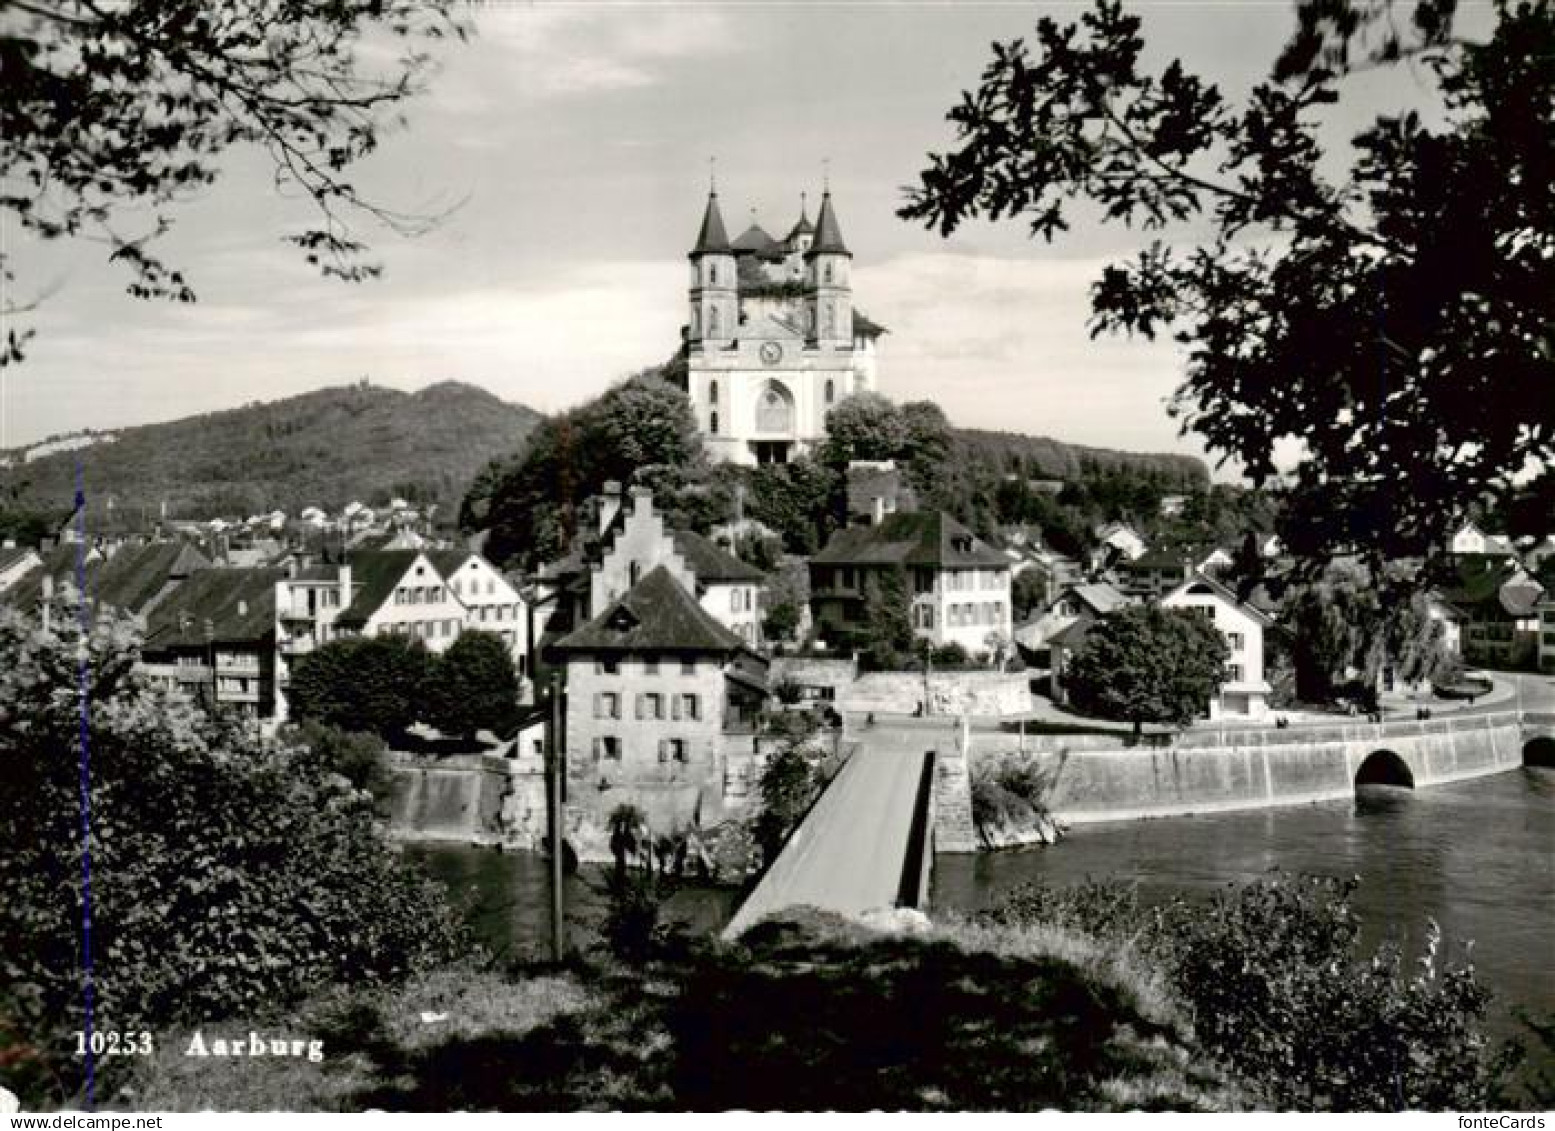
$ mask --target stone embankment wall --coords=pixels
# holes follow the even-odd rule
[[[1098,747],[1099,736],[1029,738],[1025,746],[1049,783],[1044,799],[1050,813],[1063,824],[1070,824],[1281,806],[1352,797],[1357,771],[1371,754],[1388,750],[1405,764],[1417,788],[1504,772],[1522,765],[1522,724],[1516,713],[1422,722],[1357,725],[1309,730],[1256,730],[1194,733],[1167,747]],[[1013,736],[977,735],[977,754],[990,756],[1014,748]]]
[[[1029,676],[1023,672],[972,671],[968,672],[931,672],[926,679],[922,672],[872,672],[862,674],[839,695],[839,707],[845,711],[911,714],[922,704],[930,716],[957,717],[965,713],[977,716],[1014,716],[1030,711]]]
[[[966,671],[931,671],[926,678],[922,671],[860,672],[851,658],[789,656],[773,659],[770,677],[774,685],[789,679],[807,688],[830,688],[835,706],[844,711],[913,715],[922,704],[929,715],[955,717],[968,712],[976,716],[1012,716],[1030,711],[1030,674],[980,670]]]
[[[401,840],[494,844],[522,850],[541,851],[547,834],[547,800],[543,758],[530,753],[512,757],[490,754],[433,759],[394,755],[394,795],[390,829]],[[698,827],[704,839],[714,837],[722,826],[750,815],[758,803],[761,771],[781,740],[749,735],[727,735],[718,753],[716,780],[609,786],[570,774],[565,813],[566,841],[581,862],[602,863],[611,861],[607,820],[617,805],[632,804],[643,811],[655,833],[684,831],[690,824]]]

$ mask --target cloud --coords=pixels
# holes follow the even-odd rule
[[[506,80],[530,95],[561,97],[645,88],[672,76],[675,63],[715,51],[724,54],[745,49],[726,12],[711,8],[634,7],[624,12],[619,5],[550,4],[505,4],[480,11],[475,20],[479,36],[501,55]],[[462,90],[452,97],[467,99],[470,93]]]
[[[1166,415],[1165,400],[1182,378],[1181,358],[1172,344],[1088,336],[1088,288],[1107,260],[993,256],[937,253],[905,256],[857,268],[855,279],[858,305],[890,329],[881,349],[881,387],[898,400],[929,398],[938,401],[957,424],[1040,434],[1078,443],[1202,454],[1196,441],[1177,437],[1177,423]]]

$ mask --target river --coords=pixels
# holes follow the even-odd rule
[[[1472,781],[1420,790],[1368,789],[1361,798],[1298,807],[1076,827],[1058,846],[975,856],[940,856],[936,861],[933,898],[936,908],[976,909],[989,906],[1028,881],[1066,887],[1093,878],[1134,882],[1143,901],[1160,902],[1178,896],[1203,899],[1222,885],[1259,878],[1272,869],[1361,878],[1355,901],[1369,943],[1396,936],[1413,953],[1433,918],[1449,944],[1472,940],[1476,972],[1497,995],[1493,1027],[1503,1035],[1518,1030],[1508,1011],[1516,1003],[1546,1015],[1555,1011],[1555,770],[1525,769]],[[1461,946],[1450,946],[1449,955],[1462,956]]]
[[[1429,918],[1438,921],[1449,944],[1474,939],[1473,957],[1479,975],[1497,995],[1493,1026],[1502,1035],[1518,1030],[1507,1011],[1514,1002],[1546,1015],[1555,1010],[1555,770],[1528,769],[1421,791],[1371,789],[1360,799],[1280,809],[1076,827],[1059,846],[976,856],[940,856],[935,865],[933,901],[937,910],[985,908],[1027,881],[1066,885],[1102,878],[1134,882],[1146,902],[1182,896],[1203,898],[1221,885],[1258,878],[1273,869],[1361,878],[1356,904],[1372,944],[1392,934],[1412,950],[1422,940]],[[549,945],[549,916],[545,861],[534,855],[462,846],[414,845],[407,848],[463,899],[476,934],[490,949],[515,958],[541,958]],[[574,945],[592,945],[603,910],[604,868],[585,869],[567,881],[570,933]],[[711,932],[732,914],[737,895],[730,891],[688,891],[675,897],[676,916]]]

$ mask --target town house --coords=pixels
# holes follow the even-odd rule
[[[845,639],[863,630],[868,591],[888,572],[900,570],[908,590],[911,622],[916,636],[937,646],[957,643],[970,654],[990,652],[994,637],[1007,643],[1011,639],[1010,561],[942,511],[889,514],[879,524],[854,526],[837,531],[810,563],[811,607],[822,633]]]
[[[1229,650],[1223,683],[1219,694],[1207,704],[1207,717],[1213,721],[1229,717],[1259,719],[1267,715],[1268,697],[1272,690],[1265,677],[1264,632],[1272,623],[1271,618],[1259,610],[1238,600],[1233,592],[1219,582],[1203,575],[1196,575],[1161,599],[1162,607],[1193,610],[1211,621],[1226,640]]]
[[[657,833],[721,820],[731,757],[753,756],[757,718],[766,694],[766,662],[702,608],[686,584],[686,575],[663,563],[652,568],[622,594],[609,601],[598,616],[549,647],[547,660],[564,667],[566,682],[565,726],[569,800],[589,813],[607,813],[617,804],[632,803],[644,812]]]

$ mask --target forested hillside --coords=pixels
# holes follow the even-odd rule
[[[520,447],[541,416],[470,385],[445,381],[412,394],[363,383],[162,423],[123,429],[117,440],[48,456],[0,472],[0,505],[13,510],[69,511],[78,457],[82,464],[92,520],[102,530],[111,497],[116,521],[134,523],[157,515],[164,499],[169,517],[241,516],[279,508],[293,514],[310,504],[332,509],[356,499],[373,506],[397,495],[419,503],[435,502],[450,518],[473,477],[490,460]]]

